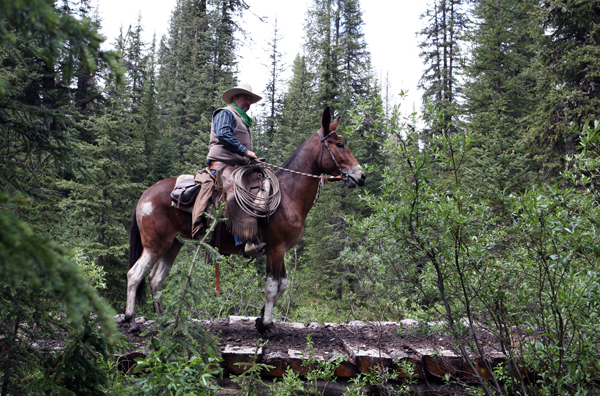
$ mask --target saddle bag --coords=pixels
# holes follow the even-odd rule
[[[201,189],[202,184],[195,181],[194,178],[182,180],[172,191],[170,195],[174,206],[178,209],[182,207],[185,208],[189,208],[193,206],[195,199],[197,195]]]

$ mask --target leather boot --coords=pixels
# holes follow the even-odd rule
[[[252,242],[247,242],[244,248],[244,250],[243,255],[247,257],[255,257],[264,254],[265,246],[266,248],[266,243],[263,242],[256,245]]]

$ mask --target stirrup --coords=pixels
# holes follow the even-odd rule
[[[244,248],[244,253],[249,257],[255,257],[264,254],[264,250],[266,246],[266,243],[260,243],[256,245],[252,242],[247,242]]]

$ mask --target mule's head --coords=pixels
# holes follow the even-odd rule
[[[349,149],[342,140],[341,136],[335,132],[339,121],[339,117],[332,122],[332,116],[330,107],[328,105],[323,112],[321,122],[321,134],[324,146],[327,150],[321,153],[322,156],[321,161],[322,172],[330,175],[346,177],[347,186],[353,189],[356,185],[363,186],[366,177],[361,166]]]

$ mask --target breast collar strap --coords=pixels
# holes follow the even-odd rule
[[[317,133],[319,137],[322,144],[321,146],[320,161],[319,160],[321,169],[323,169],[322,163],[323,161],[323,147],[325,147],[329,153],[334,163],[337,167],[339,171],[343,181],[347,181],[347,173],[343,171],[341,167],[335,158],[327,142],[328,137],[334,132],[331,132],[327,135],[324,138],[319,129]]]

